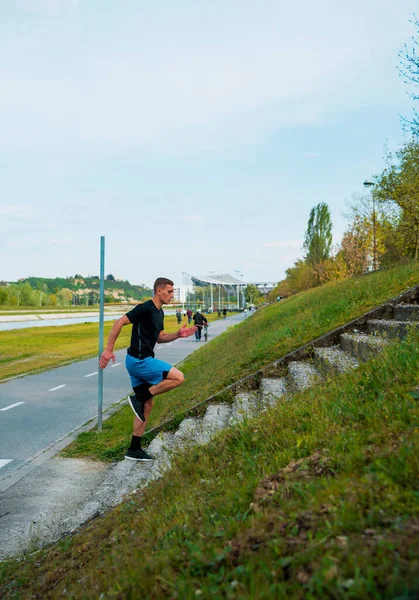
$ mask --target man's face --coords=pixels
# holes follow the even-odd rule
[[[172,302],[174,294],[174,287],[171,285],[165,285],[164,287],[156,289],[162,303],[165,304]]]

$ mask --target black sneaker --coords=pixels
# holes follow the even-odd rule
[[[125,456],[126,459],[144,462],[149,462],[154,460],[154,458],[145,451],[145,450],[141,448],[137,450],[130,450],[129,448]]]
[[[144,407],[145,401],[138,399],[136,395],[131,395],[128,397],[128,401],[134,413],[142,422],[146,421],[144,414]]]

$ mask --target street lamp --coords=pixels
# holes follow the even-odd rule
[[[237,309],[240,310],[240,284],[237,284],[236,289],[237,287]],[[243,276],[238,269],[233,271],[238,274],[239,277],[243,277]]]
[[[373,191],[372,193],[373,209],[373,213],[372,218],[373,216],[373,270],[374,272],[377,268],[377,264],[376,243],[376,222],[375,201],[375,197]],[[375,185],[375,183],[369,180],[365,180],[363,183],[364,187],[368,189]]]
[[[211,280],[210,286],[211,294],[211,313],[213,313],[213,285]],[[216,272],[214,271],[209,271],[209,274],[212,275]],[[210,278],[212,279],[212,277]]]
[[[184,272],[182,272],[182,284],[180,296],[181,296],[182,304],[182,314],[183,314],[185,307],[185,277],[186,273]]]

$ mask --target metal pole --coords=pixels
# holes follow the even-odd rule
[[[372,189],[371,195],[372,193],[373,209],[373,213],[372,217],[373,221],[373,271],[375,271],[377,267],[376,244],[376,221],[375,202],[375,198],[373,190]],[[375,184],[375,183],[369,180],[365,180],[363,184],[365,188],[369,188],[376,185]]]
[[[376,245],[376,220],[375,203],[375,199],[374,194],[372,191],[373,209],[373,270],[374,272],[377,268],[377,264]]]
[[[104,271],[105,249],[105,237],[101,235],[100,242],[100,307],[99,330],[99,361],[102,354],[104,345]],[[103,396],[103,369],[99,368],[98,387],[98,431],[101,432],[102,428],[102,418]]]
[[[211,310],[212,314],[214,312],[213,309],[213,286],[212,281],[210,285],[211,289]]]

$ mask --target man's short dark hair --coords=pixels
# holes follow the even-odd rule
[[[167,285],[174,285],[173,281],[167,278],[161,277],[160,277],[155,280],[153,288],[154,292],[155,295],[156,293],[158,288],[162,288]]]

